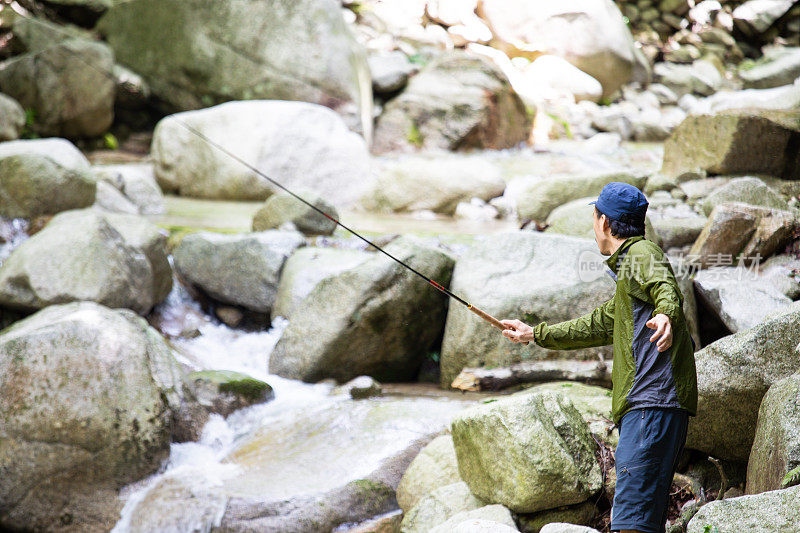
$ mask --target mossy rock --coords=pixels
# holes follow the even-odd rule
[[[236,410],[251,405],[268,401],[274,397],[272,387],[267,383],[242,373],[225,370],[206,370],[189,373],[184,380],[200,404],[210,411],[226,416]]]

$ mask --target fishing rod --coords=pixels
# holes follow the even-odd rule
[[[259,176],[287,193],[296,199],[333,222],[412,272],[426,281],[432,286],[447,296],[455,300],[482,319],[501,330],[510,329],[497,319],[484,311],[474,306],[448,289],[388,252],[338,220],[292,191],[237,155],[231,152],[193,127],[178,119],[173,114],[172,119],[191,133],[232,159],[238,162]],[[73,55],[86,65],[112,80],[116,84],[118,79],[111,73],[99,68],[83,59],[78,53],[64,46],[64,49]],[[36,18],[20,15],[34,23],[41,24]],[[64,35],[72,36],[59,28]],[[41,53],[44,49],[34,53],[34,55]]]

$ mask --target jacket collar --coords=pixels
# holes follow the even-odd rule
[[[609,258],[604,261],[610,269],[616,274],[618,266],[617,262],[618,262],[620,254],[634,243],[645,238],[642,236],[636,236],[627,238]]]

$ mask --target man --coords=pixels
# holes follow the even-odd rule
[[[573,349],[613,344],[612,395],[612,419],[619,428],[619,441],[616,451],[617,481],[611,516],[611,531],[657,533],[665,532],[670,488],[678,458],[684,446],[689,416],[696,415],[697,393],[694,348],[682,309],[682,296],[670,265],[661,249],[644,237],[645,216],[648,205],[646,198],[635,186],[613,182],[606,185],[594,204],[594,229],[596,241],[616,282],[616,290],[613,298],[582,317],[552,325],[543,322],[533,327],[518,320],[504,320],[504,336],[517,343],[533,342],[548,349]]]

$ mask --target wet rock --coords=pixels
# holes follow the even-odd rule
[[[4,94],[0,94],[0,142],[14,140],[19,138],[26,123],[26,117],[23,109],[16,100]]]
[[[90,165],[88,160],[69,140],[58,138],[48,138],[46,139],[40,139],[20,140],[0,143],[0,158],[2,158],[14,155],[31,154],[48,157],[60,165],[68,169],[76,171],[90,170]]]
[[[62,135],[68,137],[89,137],[99,135],[107,131],[113,120],[113,108],[115,84],[105,73],[110,72],[114,63],[113,53],[103,43],[81,39],[70,39],[35,53],[29,53],[13,57],[0,64],[0,90],[14,98],[24,107],[35,110],[35,119],[31,128],[40,135]]]
[[[296,100],[325,105],[352,117],[355,125],[360,122],[368,138],[369,124],[364,120],[372,102],[366,54],[354,40],[341,14],[338,3],[331,1],[296,0],[265,3],[210,3],[199,0],[167,0],[160,2],[137,0],[116,3],[99,22],[97,27],[116,54],[118,61],[143,76],[155,95],[176,110],[193,110],[231,100]],[[251,132],[251,126],[237,122],[242,132]],[[263,170],[263,166],[239,153],[242,157]]]
[[[496,318],[518,318],[529,324],[536,324],[543,320],[553,323],[577,317],[590,311],[613,296],[614,284],[599,265],[584,278],[579,271],[579,261],[585,260],[588,269],[599,256],[594,240],[532,232],[517,232],[478,238],[471,248],[459,260],[454,271],[451,290]],[[562,358],[595,359],[600,355],[611,355],[608,348],[591,348],[565,352],[551,351],[534,345],[526,346],[511,343],[490,326],[463,306],[451,306],[448,313],[441,353],[441,386],[447,388],[464,367],[504,366],[523,360]]]
[[[304,239],[299,232],[270,230],[264,232],[237,234],[223,234],[208,232],[198,232],[185,236],[174,251],[174,261],[176,270],[183,279],[199,287],[211,297],[221,302],[241,306],[256,312],[270,314],[275,301],[281,268],[293,251],[304,244]]]
[[[297,230],[307,235],[331,235],[337,227],[336,223],[313,209],[288,193],[282,192],[270,197],[254,216],[252,227],[253,231],[262,231],[270,229],[276,229],[287,223],[293,224]],[[300,190],[296,194],[323,212],[338,220],[339,216],[336,208],[320,196],[311,191],[305,190]]]
[[[688,65],[669,63],[657,63],[654,68],[654,77],[657,82],[669,88],[679,96],[690,94],[695,94],[706,96],[713,94],[722,88],[723,79],[719,71],[710,61],[700,60]]]
[[[793,302],[774,285],[764,283],[751,271],[743,267],[723,267],[698,272],[693,281],[698,293],[731,332],[743,331],[755,326],[770,315],[783,309]]]
[[[474,494],[482,499],[503,504],[515,512],[532,512],[585,501],[600,489],[602,483],[600,470],[594,455],[596,446],[583,419],[570,400],[558,393],[538,392],[509,397],[471,407],[458,414],[453,420],[451,427],[460,473]]]
[[[750,495],[710,502],[702,507],[688,524],[687,533],[702,533],[710,527],[715,527],[720,531],[735,530],[756,533],[771,533],[777,531],[792,531],[800,527],[800,485],[783,490],[772,491],[756,495]]]
[[[52,215],[63,211],[91,206],[95,200],[97,184],[92,174],[82,170],[77,171],[66,168],[46,156],[27,153],[0,158],[0,214],[10,218],[24,218],[29,219],[44,215]]]
[[[163,193],[156,182],[152,164],[122,164],[120,165],[106,165],[93,167],[94,172],[98,179],[110,183],[124,195],[131,203],[135,205],[139,213],[145,215],[163,214],[165,210]]]
[[[719,188],[712,191],[702,204],[703,212],[708,216],[716,205],[726,202],[740,202],[752,205],[784,210],[788,209],[787,201],[757,177],[743,177],[733,179]]]
[[[708,221],[689,252],[695,262],[702,268],[713,266],[730,266],[742,259],[748,264],[760,258],[769,257],[787,243],[799,221],[793,212],[750,205],[738,202],[730,202],[717,205],[709,215]]]
[[[752,328],[723,338],[707,346],[695,354],[699,395],[697,416],[690,419],[686,446],[724,460],[747,461],[755,436],[758,408],[764,395],[772,384],[800,370],[800,352],[796,350],[800,337],[800,303],[795,302],[777,314],[771,316]]]
[[[112,310],[94,303],[82,302],[52,306],[16,323],[0,335],[0,381],[5,392],[0,400],[0,436],[3,441],[0,462],[4,474],[0,480],[0,525],[14,529],[60,530],[69,519],[71,527],[85,531],[105,529],[118,518],[121,506],[117,497],[117,488],[155,472],[168,452],[171,402],[175,398],[179,380],[177,366],[166,343],[144,320],[127,310]]]
[[[356,267],[373,257],[372,253],[356,250],[329,248],[305,247],[296,250],[286,262],[281,273],[273,312],[273,316],[281,316],[291,319],[294,312],[317,285],[324,280]]]
[[[354,268],[330,277],[315,286],[294,312],[303,321],[291,321],[271,354],[269,371],[285,377],[313,382],[330,377],[342,382],[360,375],[368,375],[383,382],[408,380],[414,377],[424,357],[440,336],[444,324],[447,302],[444,296],[424,280],[382,254],[377,255]],[[401,238],[390,243],[385,250],[445,286],[449,285],[454,260],[441,251],[421,244],[410,238]],[[315,335],[309,336],[307,330],[308,323],[314,323]]]
[[[462,481],[459,475],[456,455],[451,434],[445,434],[437,437],[424,447],[411,463],[404,473],[397,487],[396,495],[399,506],[403,511],[408,512],[417,504],[422,497],[436,489]]]
[[[384,212],[428,210],[451,215],[455,212],[458,203],[476,198],[488,201],[503,194],[505,185],[499,165],[477,156],[448,155],[444,156],[418,155],[383,159],[379,164],[378,175],[373,189],[365,195],[362,204],[367,209]]]
[[[159,121],[154,132],[152,150],[156,179],[164,191],[193,197],[246,200],[264,200],[277,190],[272,184],[218,149],[209,147],[207,142],[182,124],[192,128],[290,189],[309,188],[338,206],[348,205],[358,198],[368,184],[369,154],[360,135],[350,132],[337,114],[321,106],[298,102],[274,101],[240,101],[222,104],[211,108],[171,115]]]
[[[634,45],[632,37],[617,6],[611,1],[586,2],[570,1],[553,3],[542,0],[533,1],[485,0],[480,4],[479,13],[491,29],[499,47],[504,49],[509,56],[529,54],[534,51],[543,51],[563,58],[599,81],[603,87],[603,97],[608,98],[631,78],[634,61]]]
[[[473,533],[506,533],[518,531],[509,509],[501,505],[493,504],[476,509],[457,513],[441,524],[431,529],[429,533],[448,533],[455,531]]]
[[[773,384],[766,393],[760,406],[754,442],[750,454],[748,462],[746,493],[753,494],[784,488],[781,482],[788,472],[800,466],[800,406],[797,401],[800,396],[800,374],[795,374]]]
[[[226,325],[231,328],[237,328],[241,323],[244,318],[244,314],[239,308],[228,306],[217,306],[214,310],[215,315]]]
[[[484,507],[486,503],[472,494],[468,485],[462,481],[438,488],[423,496],[405,516],[401,524],[400,533],[421,533],[429,531],[433,528],[442,524],[455,515],[467,511],[472,511]]]
[[[736,8],[733,12],[733,21],[735,25],[741,32],[750,37],[756,37],[768,30],[772,24],[789,11],[794,4],[793,0],[748,0]]]
[[[764,174],[785,179],[800,179],[800,151],[790,149],[800,138],[800,111],[731,110],[712,115],[690,116],[679,125],[665,144],[663,173],[676,176],[688,171],[704,170],[713,174]]]
[[[387,103],[376,125],[374,150],[377,154],[392,151],[411,151],[419,148],[449,150],[476,148],[502,149],[512,147],[526,140],[530,132],[530,122],[523,103],[500,70],[486,59],[461,52],[450,52],[434,60],[410,81],[406,89],[396,98]]]
[[[209,412],[226,416],[241,408],[271,400],[275,396],[269,384],[245,374],[238,372],[219,370],[206,370],[193,372],[187,375],[184,380],[194,398]]]
[[[373,91],[377,94],[387,94],[395,92],[405,87],[410,76],[418,71],[418,67],[411,63],[406,55],[403,52],[397,51],[387,53],[371,55],[368,60],[371,74]]]
[[[0,268],[0,301],[5,306],[28,311],[71,301],[91,300],[113,308],[128,308],[145,315],[171,291],[172,275],[166,252],[166,238],[148,221],[135,215],[113,214],[90,208],[64,212],[55,216],[46,227],[16,248]]]
[[[750,68],[739,70],[739,76],[743,81],[746,88],[764,89],[790,85],[800,76],[800,48],[786,48],[771,57],[767,57]]]
[[[346,393],[353,399],[363,399],[372,397],[381,396],[382,392],[382,388],[379,382],[369,376],[359,376],[334,389],[334,392],[341,393]]]
[[[582,526],[570,523],[551,523],[544,526],[540,531],[540,533],[600,533],[595,529],[590,527]]]
[[[554,526],[559,523],[568,523],[577,528],[577,524],[589,524],[593,520],[597,513],[597,508],[593,502],[588,501],[581,504],[557,508],[529,514],[518,514],[517,518],[520,525],[520,530],[526,533],[540,533],[543,528],[550,524]]]

